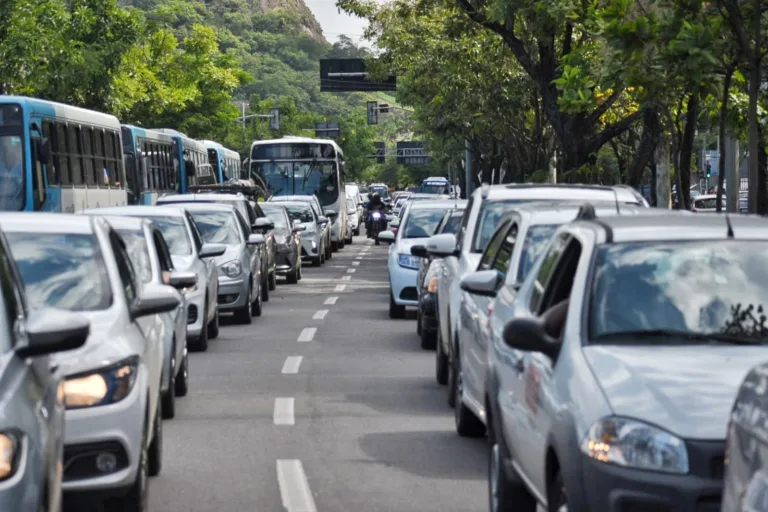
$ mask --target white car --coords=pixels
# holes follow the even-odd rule
[[[420,263],[420,258],[411,254],[410,248],[415,245],[423,245],[434,233],[446,211],[455,207],[455,201],[434,200],[430,201],[422,201],[408,204],[396,234],[390,230],[381,232],[378,237],[380,241],[390,244],[388,259],[388,269],[390,284],[390,295],[389,314],[390,318],[404,318],[406,306],[418,307],[418,300],[417,279]]]
[[[348,222],[348,237],[345,243],[351,244],[353,241],[353,236],[359,235],[360,227],[360,214],[358,211],[358,206],[353,198],[347,196]]]
[[[188,303],[187,314],[187,338],[192,348],[201,351],[207,351],[209,339],[218,338],[219,328],[218,289],[218,271],[213,259],[226,251],[226,246],[219,244],[205,244],[190,214],[182,206],[125,206],[86,210],[82,213],[150,218],[163,235],[168,246],[174,266],[179,271],[194,272],[198,278],[195,285],[184,290],[185,296]]]
[[[170,285],[181,290],[195,286],[197,276],[191,272],[175,272],[168,247],[160,230],[147,219],[114,216],[105,218],[124,240],[133,265],[142,286],[161,285]],[[189,373],[187,344],[186,339],[187,316],[186,299],[179,293],[180,306],[175,310],[161,315],[165,324],[164,337],[164,354],[163,375],[161,387],[163,419],[172,419],[175,415],[175,396],[186,396],[188,389],[188,379]]]
[[[118,502],[107,506],[107,510],[139,510],[146,499],[148,477],[159,473],[162,466],[162,430],[160,393],[163,357],[163,333],[165,325],[160,316],[179,307],[179,293],[167,285],[141,286],[123,240],[105,220],[96,216],[37,213],[14,213],[0,215],[0,222],[20,271],[31,308],[51,307],[78,312],[90,321],[90,334],[84,346],[79,349],[55,356],[55,364],[65,380],[61,390],[66,412],[63,471],[63,489],[77,499],[100,500],[111,498]]]

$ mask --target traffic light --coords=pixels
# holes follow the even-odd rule
[[[711,178],[712,171],[710,163],[707,163],[706,170],[706,176],[707,178]]]

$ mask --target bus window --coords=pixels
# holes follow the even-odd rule
[[[56,167],[56,171],[60,178],[60,183],[63,185],[72,185],[72,181],[70,177],[68,157],[67,154],[67,139],[66,126],[57,122],[55,131],[56,135],[56,148],[57,152],[54,155],[54,164]]]
[[[96,186],[97,182],[95,178],[95,172],[93,154],[94,154],[93,141],[93,128],[85,128],[82,130],[83,138],[84,170],[85,182],[89,187]]]
[[[106,154],[104,146],[104,131],[99,129],[94,130],[95,140],[95,153],[96,157],[95,164],[95,183],[97,186],[108,185],[109,181],[108,176],[105,177],[106,163],[105,158]]]
[[[46,197],[45,193],[44,164],[47,165],[49,163],[40,161],[41,139],[36,131],[30,130],[31,140],[32,144],[31,148],[32,166],[31,164],[33,185],[33,210],[38,211],[42,209]]]
[[[82,153],[79,140],[80,128],[72,125],[67,127],[67,136],[69,159],[70,177],[72,185],[82,185],[83,181],[81,159],[80,154]]]
[[[52,153],[56,151],[55,138],[55,129],[52,122],[46,120],[43,123],[43,136],[49,138],[51,145],[51,151]],[[48,186],[60,184],[58,175],[52,162],[48,162],[47,168],[48,176]]]

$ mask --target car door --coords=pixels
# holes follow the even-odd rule
[[[245,245],[244,252],[248,261],[247,260],[247,265],[250,270],[250,276],[252,288],[254,290],[259,290],[258,285],[255,281],[254,277],[258,275],[261,263],[261,255],[259,246],[249,245],[247,243],[248,239],[251,234],[246,221],[239,212],[235,211],[242,238]]]
[[[193,218],[189,212],[185,210],[185,216],[192,235],[198,258],[206,270],[208,294],[209,298],[214,298],[218,297],[218,271],[215,265],[215,258],[199,258],[199,254],[202,248],[204,243],[203,239],[198,230]],[[215,308],[211,307],[208,312],[207,318],[205,318],[205,323],[212,319],[215,312]],[[215,299],[212,299],[212,303],[215,303]]]
[[[276,242],[273,228],[264,232],[265,243],[261,246],[257,246],[261,251],[260,259],[263,260],[264,270],[271,273],[275,268],[276,264]],[[250,208],[254,211],[258,218],[267,218],[266,214],[263,211],[258,205],[252,207],[249,203]],[[250,224],[252,225],[255,220]]]
[[[181,299],[179,306],[173,313],[175,337],[177,342],[176,349],[176,360],[180,362],[183,360],[183,353],[186,342],[187,306],[183,293],[180,293]],[[159,229],[153,227],[152,234],[155,248],[161,273],[170,273],[174,271],[172,260],[166,241]],[[163,284],[169,284],[164,278]]]
[[[459,319],[458,326],[460,359],[465,385],[465,389],[478,404],[484,404],[483,396],[486,360],[485,353],[485,343],[477,338],[483,322],[480,317],[487,318],[486,312],[490,302],[488,298],[462,290],[459,291],[462,295],[459,310]],[[506,238],[510,223],[509,219],[505,220],[491,238],[475,271],[492,270],[497,254]]]

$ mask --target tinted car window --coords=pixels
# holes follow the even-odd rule
[[[117,232],[123,239],[126,245],[126,249],[136,272],[142,283],[149,283],[152,278],[150,259],[148,246],[143,229],[136,230],[118,229]]]
[[[298,220],[302,223],[311,223],[315,221],[315,217],[313,216],[313,212],[310,206],[286,205],[285,207],[288,212],[289,216],[294,220]]]
[[[525,240],[523,244],[517,275],[517,282],[523,282],[534,265],[543,252],[547,248],[547,244],[558,227],[558,225],[534,225],[528,229]]]
[[[425,209],[423,210],[411,210],[406,221],[403,231],[403,238],[425,238],[431,236],[438,224],[442,219],[445,213],[442,209]]]
[[[96,237],[92,234],[68,234],[22,233],[8,232],[6,235],[24,283],[29,304],[31,308],[54,307],[75,311],[93,311],[107,309],[112,304],[112,295],[105,262]]]
[[[172,255],[188,255],[192,253],[192,249],[185,224],[183,218],[179,217],[149,217],[164,236],[167,244]]]
[[[498,226],[501,219],[510,208],[511,205],[526,202],[519,200],[499,200],[497,201],[488,201],[484,202],[480,209],[477,225],[472,246],[472,252],[482,252],[485,247]]]
[[[641,335],[620,336],[640,331],[661,330],[688,333],[731,336],[747,341],[763,344],[768,340],[768,328],[765,311],[768,306],[768,242],[708,241],[707,242],[623,243],[600,248],[596,254],[590,310],[590,338],[598,343],[707,343],[700,338],[679,336],[649,338]]]
[[[203,238],[206,243],[216,243],[232,245],[241,243],[239,228],[237,224],[237,220],[231,212],[193,212],[191,214]]]
[[[441,232],[442,233],[446,233],[453,234],[457,233],[460,226],[461,225],[462,215],[451,215],[446,221]]]

